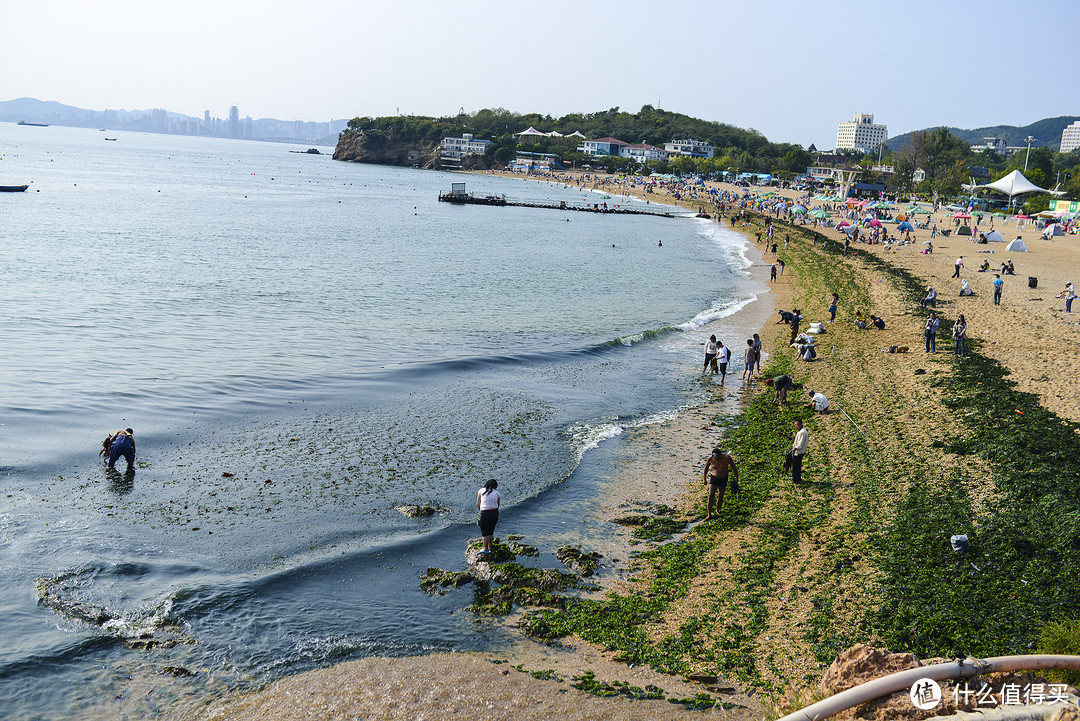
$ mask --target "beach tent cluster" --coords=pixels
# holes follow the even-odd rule
[[[578,131],[574,131],[573,133],[565,134],[555,131],[545,133],[537,130],[531,126],[525,130],[515,134],[516,136],[523,137],[552,137],[556,138],[567,137],[576,137],[584,139],[586,137]]]

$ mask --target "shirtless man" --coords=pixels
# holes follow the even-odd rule
[[[723,452],[720,448],[715,448],[705,464],[703,482],[710,488],[707,506],[707,520],[713,519],[714,499],[717,516],[719,514],[728,482],[729,471],[734,482],[738,483],[738,470],[735,463],[730,454]]]

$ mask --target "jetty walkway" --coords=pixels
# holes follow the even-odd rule
[[[673,218],[680,217],[668,212],[648,210],[624,207],[622,203],[616,206],[610,205],[604,199],[595,203],[566,201],[550,202],[511,200],[504,195],[496,195],[478,196],[456,188],[448,193],[440,193],[438,200],[443,202],[492,206],[523,207],[611,214],[644,215]]]

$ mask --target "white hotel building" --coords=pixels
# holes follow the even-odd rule
[[[1080,121],[1075,121],[1070,125],[1063,129],[1060,147],[1060,152],[1067,153],[1079,147],[1080,147]]]
[[[454,138],[448,137],[444,138],[441,144],[441,158],[444,160],[459,161],[467,155],[483,155],[492,141],[475,139],[472,134],[466,133],[460,138]]]
[[[875,150],[887,140],[887,126],[883,124],[874,124],[874,114],[856,113],[852,121],[839,124],[835,150],[858,150],[865,153]]]

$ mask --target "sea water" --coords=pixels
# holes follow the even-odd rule
[[[0,639],[0,706],[9,718],[87,718],[123,693],[134,669],[170,665],[198,672],[195,681],[235,690],[353,657],[489,648],[501,632],[462,613],[469,592],[439,598],[421,594],[417,581],[428,565],[462,569],[465,540],[475,534],[475,489],[497,477],[504,500],[500,532],[523,532],[534,542],[566,530],[567,514],[588,506],[598,477],[608,472],[603,454],[627,428],[662,420],[705,397],[700,372],[704,340],[714,332],[740,350],[744,332],[731,318],[763,290],[748,279],[745,239],[706,220],[441,204],[437,194],[465,181],[468,191],[545,202],[596,200],[595,194],[558,184],[337,162],[287,145],[128,133],[109,143],[95,130],[0,124],[0,184],[32,183],[27,193],[0,195]],[[132,426],[139,452],[134,473],[106,471],[96,453],[108,432]],[[129,648],[131,640],[150,633],[176,644],[167,651]],[[394,510],[405,503],[436,506],[436,515],[415,521]],[[572,530],[586,542],[604,527],[581,524]],[[657,206],[617,197],[607,203],[660,211]],[[169,702],[146,695],[144,714]]]

